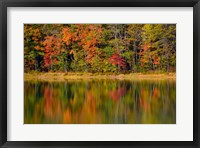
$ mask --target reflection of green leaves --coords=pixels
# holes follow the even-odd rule
[[[62,123],[67,110],[67,115],[70,116],[70,123],[140,123],[175,123],[176,115],[176,85],[174,81],[133,81],[101,80],[91,80],[87,81],[77,81],[55,82],[51,83],[45,82],[25,82],[24,93],[24,115],[25,123]]]

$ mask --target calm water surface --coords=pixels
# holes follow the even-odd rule
[[[176,124],[176,84],[175,80],[169,80],[149,81],[145,80],[137,81],[115,80],[69,80],[71,81],[59,82],[39,82],[25,81],[24,86],[24,123],[27,124],[88,124],[90,123],[95,124],[166,124]]]

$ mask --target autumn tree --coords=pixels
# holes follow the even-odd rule
[[[132,72],[158,71],[169,72],[174,72],[176,69],[176,24],[24,24],[24,66],[25,72],[34,71],[42,71],[49,72],[47,71],[78,72]]]

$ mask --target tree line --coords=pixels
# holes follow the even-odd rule
[[[25,72],[35,71],[46,72],[90,72],[94,73],[101,72],[114,72],[118,73],[129,72],[146,72],[150,71],[171,72],[176,72],[176,24],[24,24],[24,68]]]

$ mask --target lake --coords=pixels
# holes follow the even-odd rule
[[[106,80],[91,79],[89,80],[67,80],[63,82],[53,82],[31,81],[24,81],[24,123],[27,124],[176,124],[176,80],[139,80],[135,81],[125,80],[118,80],[114,79]]]

